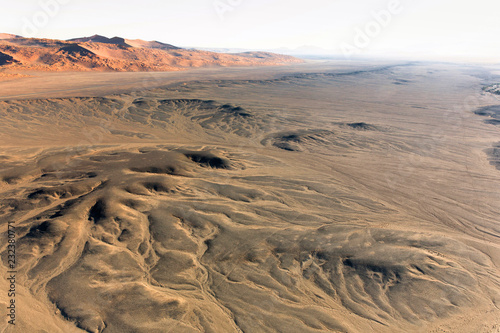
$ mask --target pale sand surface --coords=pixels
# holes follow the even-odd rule
[[[292,75],[297,73],[350,72],[357,70],[367,70],[381,67],[388,64],[381,63],[377,64],[361,64],[341,63],[332,65],[331,63],[322,61],[308,61],[308,63],[301,64],[260,67],[206,68],[198,68],[187,71],[153,72],[106,72],[102,73],[90,72],[52,72],[18,71],[7,70],[2,72],[5,77],[9,76],[9,82],[0,82],[0,100],[11,99],[25,99],[57,97],[69,97],[80,96],[93,97],[124,92],[145,90],[155,87],[180,84],[195,81],[222,80],[259,80],[280,78],[284,75]],[[21,75],[30,75],[26,77],[15,79],[12,78]]]
[[[500,332],[500,170],[495,168],[492,147],[500,141],[500,127],[487,122],[475,109],[500,104],[499,97],[480,91],[495,78],[486,68],[440,64],[400,64],[311,63],[284,67],[212,69],[170,73],[44,73],[0,83],[0,217],[4,234],[8,220],[17,225],[17,330],[0,321],[2,332],[485,332]],[[6,275],[6,242],[2,242],[2,276]],[[8,301],[5,291],[0,293],[0,306],[5,308]],[[0,290],[8,290],[6,280],[0,280]]]

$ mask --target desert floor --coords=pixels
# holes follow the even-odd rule
[[[500,103],[500,97],[482,91],[482,86],[500,81],[499,69],[468,65],[416,63],[335,63],[318,62],[278,67],[201,69],[183,72],[155,73],[22,73],[30,76],[6,76],[0,83],[0,203],[2,276],[8,276],[7,223],[16,226],[16,326],[0,321],[1,332],[475,332],[500,332],[500,183],[499,154],[500,129],[487,114],[475,112]],[[9,281],[0,280],[0,305],[7,314]]]

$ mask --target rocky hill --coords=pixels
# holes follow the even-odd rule
[[[108,38],[103,36],[96,35],[89,37],[77,38],[66,41],[50,39],[28,38],[7,34],[0,34],[0,69],[56,71],[168,71],[181,70],[196,67],[221,66],[251,66],[274,65],[302,62],[302,60],[288,56],[265,52],[248,52],[231,54],[219,53],[182,48],[156,41],[132,40],[119,37]]]

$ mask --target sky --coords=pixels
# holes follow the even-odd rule
[[[118,36],[133,39],[155,40],[180,46],[257,49],[262,50],[285,48],[351,56],[374,56],[482,59],[500,59],[500,0],[310,0],[306,1],[284,0],[144,0],[137,1],[121,0],[32,0],[12,1],[0,0],[0,31],[24,36],[66,39],[100,34],[109,37]]]

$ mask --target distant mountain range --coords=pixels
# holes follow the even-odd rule
[[[324,57],[339,57],[343,56],[337,52],[336,54],[334,50],[323,49],[319,47],[313,46],[308,46],[304,45],[296,48],[287,48],[285,47],[260,50],[262,51],[272,53],[294,56],[305,58]],[[254,51],[254,49],[248,48],[220,48],[200,47],[196,47],[196,49],[214,52],[230,53],[234,53],[249,52]]]
[[[0,69],[58,71],[166,71],[181,70],[195,67],[218,66],[249,66],[276,65],[302,62],[302,60],[289,56],[266,52],[244,52],[228,54],[194,49],[186,49],[155,41],[133,40],[120,37],[109,38],[98,35],[71,39],[66,41],[61,40],[34,38],[26,38],[15,35],[1,33],[0,38]]]

